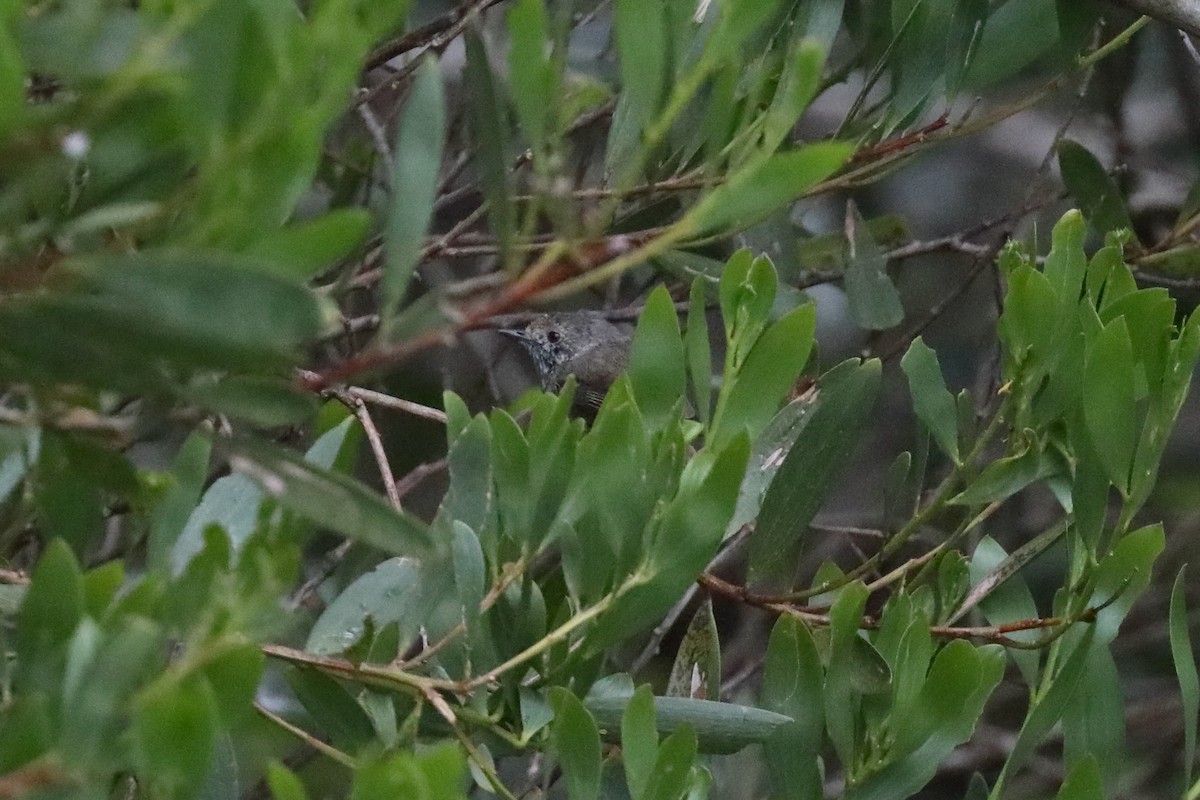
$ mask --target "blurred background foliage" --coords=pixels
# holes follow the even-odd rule
[[[606,797],[1191,797],[1199,692],[1190,639],[1196,592],[1184,566],[1197,531],[1197,408],[1184,402],[1200,342],[1196,159],[1200,146],[1200,23],[1182,2],[1155,6],[1070,0],[471,0],[461,3],[348,0],[0,0],[0,773],[0,797]],[[542,309],[597,309],[635,334],[630,365],[591,427],[569,417],[570,398],[537,393],[523,355],[494,334]]]

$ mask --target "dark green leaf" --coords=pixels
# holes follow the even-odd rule
[[[632,696],[622,715],[621,722],[621,741],[624,768],[631,795],[636,799],[644,796],[658,756],[658,740],[653,693],[648,685],[642,685]]]
[[[406,292],[423,248],[424,237],[430,225],[437,188],[444,139],[445,117],[441,70],[436,60],[428,56],[415,73],[393,146],[391,183],[393,204],[389,213],[385,236],[385,265],[381,311],[385,325],[397,309]]]
[[[334,746],[350,754],[354,754],[374,741],[375,735],[370,719],[351,693],[335,680],[315,671],[306,669],[294,669],[287,672],[288,685],[319,727],[320,733],[330,738]]]
[[[1106,326],[1101,334],[1089,344],[1084,371],[1083,409],[1089,434],[1113,484],[1124,494],[1128,494],[1130,477],[1137,440],[1138,417],[1135,396],[1135,365],[1129,330],[1123,318],[1118,318]]]
[[[198,785],[207,774],[218,732],[216,707],[211,688],[206,680],[189,680],[179,683],[161,683],[140,698],[132,727],[140,768],[160,782],[177,790]]]
[[[814,97],[820,82],[825,59],[825,48],[817,42],[810,39],[796,37],[790,45],[773,99],[765,114],[762,147],[763,152],[773,152],[786,140],[798,120]]]
[[[1118,229],[1132,230],[1132,223],[1123,198],[1115,181],[1105,170],[1093,154],[1081,145],[1069,139],[1061,139],[1056,146],[1060,168],[1065,184],[1087,219],[1098,232],[1104,233]]]
[[[1097,758],[1102,766],[1100,771],[1108,791],[1104,795],[1115,796],[1125,756],[1125,706],[1116,664],[1108,647],[1096,643],[1091,649],[1088,660],[1073,697],[1064,710],[1062,722],[1065,760],[1069,767],[1089,758]]]
[[[150,565],[159,569],[166,569],[170,563],[170,555],[177,540],[184,531],[190,515],[199,502],[207,474],[212,441],[205,433],[198,431],[192,433],[181,446],[172,465],[170,487],[153,511],[148,545]]]
[[[773,712],[747,706],[698,699],[671,697],[655,697],[654,701],[657,728],[660,733],[672,733],[686,724],[696,731],[701,753],[732,753],[750,744],[763,742],[776,730],[791,721],[789,717]],[[585,700],[585,705],[604,731],[615,732],[620,729],[622,716],[633,694],[633,687],[627,675],[608,676],[594,685]]]
[[[49,543],[33,571],[30,584],[23,601],[18,619],[17,638],[18,650],[25,665],[32,666],[40,655],[49,650],[65,646],[83,617],[85,608],[84,579],[79,564],[68,546],[62,540],[56,539]]]
[[[1102,784],[1099,764],[1095,755],[1088,754],[1072,766],[1055,800],[1092,800],[1106,796]]]
[[[679,406],[686,393],[686,356],[675,309],[669,293],[664,286],[660,286],[651,293],[640,316],[631,350],[628,371],[638,405],[650,429],[658,429],[665,425],[673,410]]]
[[[246,375],[231,375],[219,379],[198,381],[187,388],[183,394],[188,400],[215,412],[262,426],[275,426],[303,423],[316,412],[317,401],[314,395],[299,389],[290,380],[274,377]]]
[[[808,360],[815,330],[815,307],[810,303],[795,309],[767,328],[750,349],[745,361],[733,379],[734,383],[722,392],[710,435],[715,442],[727,441],[742,431],[747,431],[752,438],[757,438],[775,413],[796,381]]]
[[[696,231],[719,231],[734,225],[745,225],[765,217],[802,196],[807,189],[837,171],[854,151],[854,145],[844,142],[829,141],[808,145],[794,151],[776,154],[764,160],[754,162],[738,172],[699,203],[686,218]]]
[[[903,320],[904,311],[899,294],[886,271],[887,261],[885,255],[870,233],[856,206],[852,201],[847,204],[846,221],[846,235],[850,245],[850,257],[845,271],[844,284],[852,315],[859,326],[868,330],[882,330],[893,327]]]
[[[232,466],[239,472],[251,478],[270,496],[283,506],[322,526],[386,552],[416,556],[431,555],[444,549],[446,543],[435,538],[427,525],[409,513],[391,508],[384,500],[354,479],[314,466],[287,449],[263,442],[243,438],[224,443],[232,454]]]
[[[901,361],[901,366],[908,380],[909,388],[917,415],[930,431],[940,447],[956,464],[960,462],[958,447],[957,417],[954,398],[946,387],[936,353],[924,343],[921,337],[917,337]]]
[[[549,36],[544,0],[520,0],[509,9],[507,23],[511,42],[508,57],[509,81],[516,111],[526,134],[536,153],[542,151],[550,131],[549,126],[554,118],[555,82],[554,67],[547,51]]]
[[[1010,77],[1052,49],[1058,41],[1057,13],[1054,0],[1024,0],[1004,4],[988,17],[976,49],[977,53],[963,80],[964,88],[976,90]]]
[[[338,208],[318,217],[268,231],[255,241],[247,250],[247,254],[269,260],[280,266],[280,274],[290,276],[299,281],[312,279],[327,270],[339,260],[352,254],[366,236],[371,223],[371,214],[360,208]]]
[[[695,406],[699,420],[703,423],[709,422],[712,396],[712,360],[709,341],[709,333],[707,315],[705,309],[706,302],[705,279],[697,276],[692,285],[685,338],[689,374],[690,372]]]
[[[629,111],[639,129],[643,129],[657,116],[666,88],[668,43],[663,3],[638,0],[616,0],[613,12],[613,26],[620,69],[622,90],[629,98]]]
[[[777,796],[805,800],[823,796],[818,758],[824,729],[823,674],[819,656],[810,631],[803,623],[785,614],[775,623],[768,645],[764,670],[762,704],[766,709],[788,716],[793,720],[771,735],[766,742],[767,766],[772,778],[772,785]]]
[[[1197,732],[1197,720],[1200,713],[1200,681],[1191,644],[1184,589],[1185,568],[1181,568],[1174,584],[1170,600],[1169,621],[1171,651],[1176,674],[1180,687],[1184,734],[1183,762],[1184,768],[1183,787],[1190,787],[1192,767],[1196,750]]]
[[[472,136],[475,147],[475,162],[482,180],[483,192],[487,202],[489,226],[501,245],[502,259],[506,264],[516,226],[516,219],[509,176],[510,146],[509,119],[506,106],[503,102],[479,31],[474,26],[468,29],[464,38],[467,56],[465,81],[470,97],[468,108],[472,125]]]
[[[645,800],[682,800],[688,784],[690,771],[697,753],[697,736],[691,726],[686,724],[679,727],[662,742],[658,749],[657,757],[643,796]]]
[[[849,457],[862,432],[863,423],[871,417],[881,373],[881,364],[875,360],[860,364],[850,360],[828,372],[819,383],[816,408],[806,419],[788,450],[764,498],[756,527],[750,541],[750,573],[753,580],[782,577],[795,568],[795,559],[802,549],[808,525],[824,500],[824,496],[841,466]]]
[[[573,800],[597,800],[600,793],[601,756],[599,731],[591,715],[577,697],[564,689],[555,687],[552,691],[551,699],[555,710],[555,719],[552,731],[554,750],[563,769],[569,797]]]
[[[418,566],[411,558],[393,558],[385,561],[353,582],[327,606],[310,631],[305,649],[318,655],[334,655],[342,653],[362,637],[368,616],[377,629],[391,623],[399,623],[402,645],[406,646],[425,620],[431,601]]]

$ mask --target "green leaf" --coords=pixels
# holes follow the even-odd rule
[[[155,780],[178,790],[198,785],[207,774],[218,732],[216,707],[211,688],[205,679],[193,679],[178,683],[159,683],[139,698],[133,724],[135,747],[141,770]]]
[[[23,600],[17,622],[17,643],[23,668],[33,668],[40,656],[65,645],[82,619],[85,610],[84,579],[78,562],[65,542],[55,538],[48,545],[33,570],[29,587]]]
[[[351,693],[334,679],[313,670],[301,669],[290,669],[286,674],[287,683],[305,709],[309,713],[323,735],[328,736],[333,745],[350,754],[356,753],[375,741],[375,733],[369,717]]]
[[[1033,619],[1038,616],[1037,608],[1030,590],[1019,572],[1011,572],[978,602],[989,624],[1000,625],[1018,620]],[[972,554],[969,570],[972,586],[977,589],[985,580],[993,584],[1009,557],[1003,548],[990,537],[986,536],[980,540]],[[1031,687],[1036,686],[1040,656],[1036,651],[1012,649],[1009,654],[1018,667],[1027,685]],[[1034,631],[1016,631],[1007,635],[1017,641],[1033,642],[1039,635]]]
[[[664,286],[659,286],[650,295],[641,314],[631,348],[628,371],[638,405],[649,427],[654,430],[663,427],[686,394],[686,357],[678,323],[678,317],[669,293]]]
[[[686,725],[696,731],[699,750],[706,753],[732,753],[750,744],[763,742],[775,731],[792,720],[788,716],[765,710],[736,704],[676,697],[655,697],[654,701],[656,725],[659,733],[671,733]],[[632,683],[627,675],[611,675],[595,683],[583,702],[603,731],[612,732],[620,730],[623,714],[634,693]]]
[[[948,502],[958,505],[975,505],[1003,501],[1035,482],[1064,471],[1051,454],[1042,451],[1032,443],[1025,451],[993,461],[960,493]]]
[[[1102,784],[1099,764],[1095,755],[1089,754],[1072,766],[1056,797],[1057,800],[1092,800],[1106,796]]]
[[[468,28],[464,37],[467,57],[465,81],[470,99],[468,110],[470,114],[472,137],[475,147],[475,163],[479,173],[488,210],[488,222],[493,233],[500,242],[502,262],[507,264],[513,237],[516,231],[516,217],[512,199],[509,170],[510,154],[510,124],[506,106],[502,100],[484,43],[476,25]]]
[[[1025,0],[1003,4],[988,17],[976,49],[976,55],[963,80],[963,86],[968,90],[976,90],[1001,81],[1015,74],[1052,49],[1058,42],[1057,12],[1054,0]]]
[[[407,290],[424,245],[424,237],[430,225],[437,188],[445,134],[445,103],[442,93],[442,75],[437,61],[428,56],[415,72],[392,149],[393,171],[391,176],[392,206],[389,212],[385,234],[385,267],[382,284],[381,314],[385,327],[397,310]]]
[[[796,37],[791,42],[773,99],[765,114],[761,147],[764,152],[773,152],[784,142],[815,95],[820,83],[826,50],[821,44],[811,39]]]
[[[355,580],[330,603],[312,627],[305,646],[306,651],[319,655],[340,655],[363,636],[368,616],[377,630],[391,623],[398,623],[402,648],[406,647],[424,623],[433,601],[417,564],[409,558],[392,558],[381,563]]]
[[[1137,440],[1138,415],[1136,406],[1134,357],[1128,328],[1123,318],[1118,318],[1106,326],[1098,337],[1088,347],[1084,371],[1083,410],[1088,432],[1113,484],[1124,494],[1128,494],[1131,471]]]
[[[688,370],[691,376],[695,406],[699,420],[703,423],[709,423],[712,395],[712,360],[709,339],[708,321],[705,309],[706,301],[705,282],[702,277],[697,277],[692,285],[685,338],[685,345],[687,353]]]
[[[763,499],[757,523],[749,543],[751,580],[781,578],[794,567],[796,557],[802,550],[809,523],[819,509],[834,478],[851,453],[872,413],[881,375],[881,364],[876,359],[862,364],[852,360],[835,367],[818,382],[817,405],[799,430]]]
[[[564,689],[556,687],[551,690],[551,700],[556,713],[552,731],[553,748],[562,766],[569,797],[573,800],[598,800],[600,793],[601,756],[599,729],[588,711],[575,695]]]
[[[793,151],[776,154],[764,160],[755,161],[735,174],[696,205],[686,218],[694,231],[718,231],[735,226],[743,226],[766,217],[802,196],[807,189],[837,171],[854,152],[854,145],[846,142],[828,141],[808,145]]]
[[[629,112],[638,128],[643,129],[657,116],[666,88],[668,47],[664,3],[653,0],[616,0],[613,12],[613,27],[620,69],[622,92],[629,97]]]
[[[1119,229],[1132,230],[1133,226],[1123,198],[1116,183],[1091,152],[1081,145],[1069,139],[1062,139],[1056,145],[1060,169],[1067,188],[1094,229],[1101,233]]]
[[[1014,774],[1021,769],[1051,729],[1059,720],[1083,674],[1090,650],[1093,645],[1095,629],[1088,625],[1085,631],[1047,689],[1032,704],[1002,771],[998,785],[1003,785],[1005,776]]]
[[[318,217],[267,231],[247,248],[246,253],[269,260],[280,267],[280,274],[290,276],[299,281],[311,280],[330,268],[335,262],[352,254],[364,239],[371,225],[371,215],[361,208],[338,208]]]
[[[855,642],[859,640],[858,631],[868,592],[862,582],[852,582],[841,589],[830,611],[830,651],[824,696],[826,726],[829,738],[842,763],[854,763],[855,756],[861,746],[860,727],[861,693],[855,685],[853,670]]]
[[[1069,767],[1089,758],[1098,759],[1104,784],[1108,787],[1107,796],[1115,796],[1125,757],[1125,707],[1117,667],[1108,647],[1097,643],[1091,649],[1088,660],[1072,699],[1064,710],[1062,723],[1065,761]]]
[[[681,800],[687,788],[691,769],[697,753],[697,735],[690,725],[681,726],[665,739],[659,747],[654,767],[647,783],[644,800]]]
[[[655,715],[654,698],[649,685],[643,685],[635,691],[624,711],[621,720],[621,741],[624,769],[632,798],[644,798],[658,755],[658,737],[655,725]]]
[[[180,447],[172,466],[170,487],[153,511],[148,546],[148,557],[152,568],[165,569],[170,565],[170,555],[178,539],[185,529],[190,515],[199,502],[207,476],[211,447],[211,438],[200,430],[191,434]]]
[[[1094,625],[1096,641],[1107,644],[1116,637],[1119,627],[1140,594],[1149,583],[1154,562],[1165,546],[1165,536],[1162,523],[1149,525],[1126,534],[1096,568],[1094,575],[1094,588],[1090,603],[1092,607],[1108,604],[1097,612]]]
[[[274,800],[308,800],[308,796],[303,784],[294,772],[278,761],[273,760],[266,765],[266,779]]]
[[[899,294],[886,271],[887,261],[885,255],[870,233],[855,204],[851,201],[847,204],[846,221],[846,234],[850,244],[850,258],[845,271],[844,284],[852,315],[859,326],[868,330],[882,330],[893,327],[903,321],[904,311]]]
[[[520,0],[509,9],[506,19],[511,42],[508,55],[509,81],[516,112],[535,153],[545,149],[552,122],[556,89],[556,76],[553,64],[547,51],[549,36],[544,0]]]
[[[416,753],[402,752],[362,765],[354,772],[354,783],[350,796],[351,800],[395,800],[399,798],[418,798],[422,800],[467,800],[464,783],[467,773],[467,762],[455,743],[444,742]]]
[[[1084,219],[1079,211],[1072,209],[1063,215],[1052,230],[1052,247],[1045,260],[1044,274],[1057,294],[1060,308],[1067,312],[1076,306],[1086,277],[1088,266],[1083,246],[1085,231]]]
[[[818,760],[823,738],[824,724],[823,687],[824,679],[819,655],[811,633],[803,622],[784,614],[775,624],[769,640],[766,654],[761,702],[765,709],[788,716],[793,720],[771,735],[765,743],[768,767],[775,796],[802,799],[819,798],[823,796],[820,770]]]
[[[710,435],[715,442],[725,442],[743,430],[756,439],[775,413],[807,363],[811,350],[816,323],[815,306],[810,303],[796,308],[767,328],[750,349],[745,361],[733,379],[734,383],[722,392]]]
[[[592,649],[600,649],[645,628],[669,609],[705,567],[715,553],[735,506],[738,490],[747,462],[749,447],[747,438],[743,435],[736,438],[715,455],[708,447],[689,462],[679,481],[680,491],[658,515],[648,550],[641,550],[642,563],[638,568],[639,580],[618,596],[612,606],[598,621],[589,638]],[[594,563],[587,568],[600,572]]]
[[[668,681],[666,692],[667,696],[688,697],[699,699],[714,699],[720,697],[721,675],[721,660],[720,643],[715,619],[713,614],[711,601],[706,599],[696,611],[680,643]]]
[[[231,465],[239,472],[251,478],[271,497],[282,505],[317,524],[386,552],[420,557],[432,555],[445,549],[446,543],[435,537],[425,523],[404,511],[393,509],[380,497],[349,477],[316,467],[288,450],[269,443],[243,438],[222,443],[232,453]]]
[[[917,337],[901,361],[901,366],[908,380],[909,388],[917,415],[930,431],[940,447],[956,464],[960,463],[958,443],[957,417],[954,398],[946,387],[936,353],[924,343],[921,337]]]
[[[221,414],[262,426],[276,426],[301,423],[312,417],[317,407],[317,400],[315,396],[298,388],[289,380],[277,377],[248,375],[231,375],[215,380],[196,381],[182,393],[192,402]]]
[[[1178,573],[1171,594],[1169,616],[1170,643],[1174,667],[1180,687],[1184,734],[1183,763],[1184,767],[1183,782],[1184,790],[1191,785],[1192,768],[1196,751],[1198,714],[1200,716],[1200,680],[1191,643],[1185,596],[1185,565]]]

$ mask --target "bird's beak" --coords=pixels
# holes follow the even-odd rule
[[[507,337],[520,341],[524,341],[530,339],[527,333],[524,329],[502,328],[497,328],[497,332]]]

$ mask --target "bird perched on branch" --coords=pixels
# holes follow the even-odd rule
[[[549,392],[561,391],[568,375],[574,375],[577,385],[572,410],[575,415],[593,420],[607,392],[617,377],[627,369],[631,337],[595,311],[540,314],[522,328],[503,328],[499,332],[518,341],[529,354],[539,375],[543,389]]]

